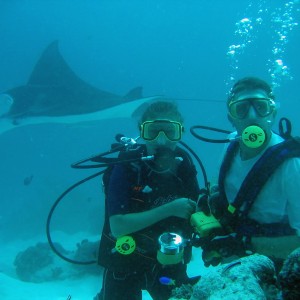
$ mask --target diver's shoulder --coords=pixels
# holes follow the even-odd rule
[[[272,135],[269,143],[269,147],[281,143],[285,141],[284,138],[283,138],[278,134],[274,132],[272,132]]]

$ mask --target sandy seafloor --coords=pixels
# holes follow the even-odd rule
[[[46,237],[38,237],[30,240],[18,240],[8,243],[2,243],[1,247],[0,266],[0,299],[7,300],[67,300],[69,295],[71,296],[70,300],[92,300],[99,290],[101,286],[102,282],[101,274],[97,275],[83,275],[78,278],[68,279],[38,283],[26,282],[20,280],[17,276],[15,270],[14,261],[17,253],[35,245],[39,242],[46,242]],[[193,258],[188,268],[188,272],[189,276],[195,276],[207,272],[201,260],[201,254],[200,250],[194,248],[193,253]],[[71,236],[66,234],[66,238],[69,245],[75,245],[78,241],[78,236],[75,235]],[[71,269],[73,265],[67,262],[61,261],[61,267],[65,268],[65,270]],[[143,291],[143,300],[152,299],[146,291]]]

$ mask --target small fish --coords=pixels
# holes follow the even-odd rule
[[[67,299],[65,300],[71,300],[71,295],[68,295]]]
[[[165,276],[161,277],[160,276],[159,280],[161,284],[166,285],[175,285],[175,280],[172,279],[168,277],[163,277]]]
[[[235,261],[235,262],[228,264],[225,268],[224,266],[223,272],[225,272],[237,265],[241,265],[241,261]]]
[[[33,178],[33,175],[32,175],[30,176],[29,176],[25,178],[24,178],[23,182],[25,186],[31,185],[30,184]]]

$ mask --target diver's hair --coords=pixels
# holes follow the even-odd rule
[[[264,91],[267,93],[268,97],[274,100],[275,96],[273,94],[271,86],[265,81],[259,78],[255,77],[245,77],[236,82],[230,91],[228,98],[227,105],[231,101],[241,92],[245,90],[249,90],[250,91],[259,89]]]
[[[141,124],[146,121],[148,121],[162,118],[163,119],[169,119],[171,120],[180,122],[182,125],[183,121],[183,118],[181,114],[178,109],[177,105],[173,102],[167,100],[167,99],[163,98],[159,98],[156,102],[150,104],[144,112],[141,118],[140,123]]]

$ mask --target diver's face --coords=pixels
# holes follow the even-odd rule
[[[236,129],[239,135],[241,135],[244,129],[249,126],[254,125],[261,127],[267,135],[270,134],[272,126],[274,122],[276,114],[275,104],[273,100],[269,98],[266,92],[262,90],[258,89],[257,90],[245,91],[239,93],[229,104],[228,119],[233,125]]]
[[[178,142],[170,141],[163,132],[160,132],[158,136],[155,140],[149,141],[145,141],[148,152],[150,155],[154,154],[158,148],[167,148],[171,150],[174,150],[176,147],[177,143]]]
[[[167,119],[158,119],[149,121],[145,121],[141,126],[141,136],[145,141],[148,153],[149,154],[154,154],[158,148],[163,148],[171,150],[175,149],[178,141],[181,140],[182,133],[183,127],[179,122]]]

